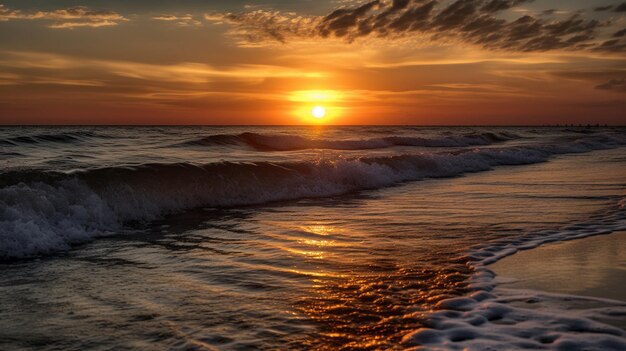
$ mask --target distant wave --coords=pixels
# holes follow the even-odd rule
[[[486,171],[496,166],[528,164],[547,161],[553,155],[611,148],[626,144],[624,135],[606,136],[596,135],[565,143],[528,147],[511,147],[456,150],[452,152],[433,152],[385,157],[344,158],[322,159],[315,162],[295,162],[273,163],[269,162],[237,163],[226,162],[197,165],[185,163],[171,164],[148,164],[131,167],[115,167],[87,170],[70,174],[35,170],[6,172],[0,175],[0,257],[5,259],[26,257],[67,249],[70,245],[121,231],[127,222],[153,220],[165,214],[197,207],[229,207],[311,197],[327,197],[365,189],[374,189],[412,180],[456,176],[470,172]]]
[[[234,145],[247,146],[259,151],[289,151],[313,149],[356,150],[389,148],[395,146],[445,147],[455,147],[482,146],[519,138],[516,134],[504,132],[490,132],[450,136],[444,136],[437,138],[428,138],[395,136],[360,140],[341,140],[311,139],[299,136],[285,135],[267,135],[247,132],[249,133],[235,134],[227,134],[213,135],[182,143],[187,146],[213,146]]]
[[[0,145],[10,146],[14,146],[26,144],[36,144],[59,143],[70,143],[84,141],[89,138],[100,137],[98,134],[90,132],[79,131],[77,132],[72,132],[48,134],[45,133],[27,136],[17,136],[0,139]]]

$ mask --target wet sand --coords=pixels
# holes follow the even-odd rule
[[[490,267],[503,282],[512,277],[515,281],[505,283],[506,288],[514,288],[538,290],[555,293],[577,295],[626,301],[626,232],[617,232],[610,234],[591,237],[583,239],[549,244],[530,250],[519,252],[492,265]]]

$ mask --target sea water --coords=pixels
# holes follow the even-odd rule
[[[488,265],[502,257],[549,242],[609,233],[626,228],[626,130],[622,128],[446,127],[9,127],[0,129],[0,350],[199,350],[310,349],[383,350],[417,347],[446,350],[563,349],[577,345],[594,350],[620,350],[626,348],[626,332],[603,320],[603,315],[626,316],[626,306],[615,301],[592,313],[573,315],[558,309],[529,309],[515,305],[515,301],[541,298],[536,293],[502,297]]]

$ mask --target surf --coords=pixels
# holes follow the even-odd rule
[[[547,161],[555,155],[586,152],[623,146],[626,142],[624,135],[596,135],[561,143],[526,146],[491,148],[480,148],[374,157],[368,156],[351,158],[338,156],[324,157],[314,161],[272,162],[265,161],[247,162],[217,162],[206,164],[184,163],[151,163],[138,165],[105,167],[67,172],[34,170],[13,170],[0,174],[0,257],[7,259],[29,257],[68,249],[72,245],[122,231],[126,223],[136,221],[152,221],[165,215],[199,207],[232,207],[264,204],[270,202],[335,196],[363,190],[375,189],[428,178],[456,177],[467,173],[486,171],[499,166],[532,164]]]

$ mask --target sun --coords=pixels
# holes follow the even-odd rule
[[[297,91],[292,91],[288,97],[293,106],[292,115],[298,118],[302,124],[324,125],[336,122],[342,116],[345,111],[343,104],[346,99],[343,92],[332,90],[299,90]]]
[[[326,109],[322,106],[315,106],[311,111],[311,115],[315,118],[320,119],[325,117],[326,113]]]

